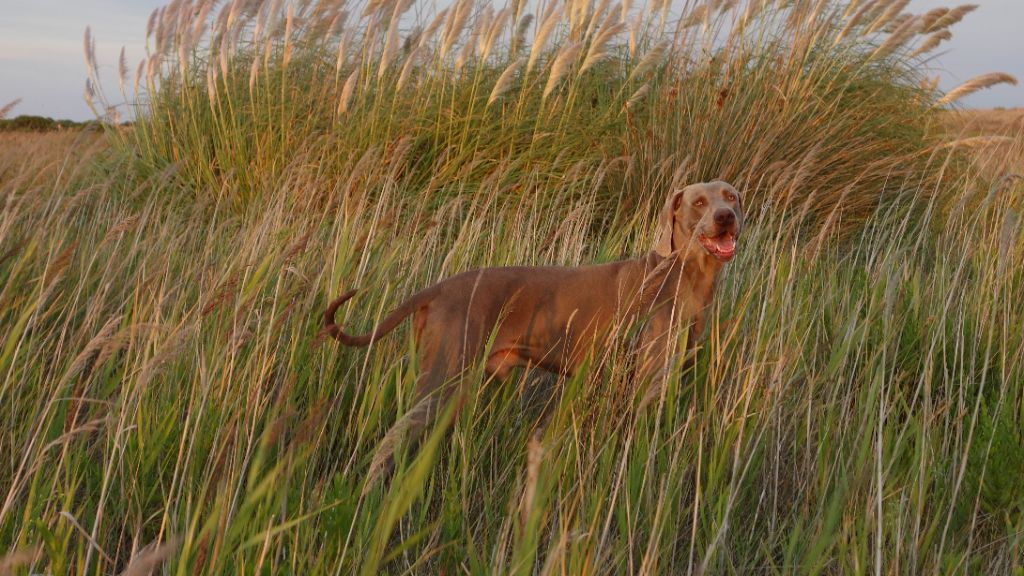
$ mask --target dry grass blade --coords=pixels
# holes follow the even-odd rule
[[[1011,145],[1016,143],[1017,139],[1013,137],[1001,135],[983,135],[961,138],[944,143],[939,146],[940,149],[953,148],[976,148],[1003,145]]]
[[[140,550],[131,560],[126,568],[121,574],[121,576],[144,576],[150,574],[180,546],[180,538],[173,537],[162,543],[153,542],[147,545]]]
[[[527,460],[526,479],[521,508],[521,523],[524,529],[533,511],[540,466],[543,458],[544,449],[539,437],[539,433],[535,432],[529,439],[527,449]]]
[[[978,76],[967,81],[953,89],[935,103],[938,106],[954,102],[964,97],[980,90],[988,88],[1000,84],[1005,84],[1017,85],[1017,80],[1013,75],[997,72]]]
[[[20,549],[15,550],[0,558],[0,575],[5,576],[16,573],[17,568],[36,562],[42,554],[43,550],[42,545],[38,545],[33,547]]]
[[[62,382],[69,381],[86,367],[112,338],[116,329],[122,320],[122,316],[116,316],[109,319],[106,323],[91,340],[87,344],[82,351],[75,359],[67,370],[62,378]]]
[[[85,529],[69,511],[61,511],[60,516],[64,517],[79,533],[89,543],[89,552],[87,558],[91,556],[92,550],[97,551],[108,564],[114,564],[113,559],[107,554],[96,540]]]

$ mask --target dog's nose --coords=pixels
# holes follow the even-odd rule
[[[714,222],[720,226],[724,226],[732,224],[735,222],[735,213],[730,209],[724,208],[716,211],[714,215]]]

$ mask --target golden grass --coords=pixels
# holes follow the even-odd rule
[[[524,34],[525,3],[511,5],[511,19],[474,0],[458,0],[419,33],[393,26],[406,0],[371,0],[343,12],[340,2],[175,2],[154,14],[138,124],[103,142],[94,134],[14,135],[0,144],[0,334],[0,560],[42,574],[144,572],[158,563],[168,573],[666,573],[1012,573],[1020,570],[1024,543],[1024,385],[1022,181],[1010,177],[1023,146],[1017,135],[977,133],[934,105],[942,93],[920,88],[913,50],[969,8],[913,18],[905,0],[776,2],[693,1],[670,15],[671,1],[630,9],[607,0],[549,3],[536,19],[548,36]],[[748,223],[741,250],[724,275],[690,367],[681,353],[656,399],[634,380],[627,345],[598,348],[584,370],[558,381],[546,425],[535,432],[539,411],[522,406],[527,377],[469,387],[416,451],[404,444],[389,481],[370,487],[375,449],[408,414],[416,370],[409,325],[366,350],[327,345],[317,336],[325,303],[346,287],[364,289],[342,313],[346,327],[366,327],[409,294],[443,277],[480,266],[599,263],[649,250],[653,214],[672,185],[716,177],[731,179],[747,193]],[[843,23],[860,6],[868,6],[854,27]]]
[[[944,122],[951,139],[965,141],[970,149],[970,157],[980,172],[991,179],[1000,178],[1008,174],[1024,174],[1024,107],[1003,109],[970,109],[949,111],[944,114]],[[990,138],[990,143],[986,145],[986,138],[992,136],[997,138]]]

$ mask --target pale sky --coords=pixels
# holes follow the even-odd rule
[[[28,114],[83,120],[92,117],[82,98],[86,73],[83,52],[83,35],[86,25],[92,26],[104,86],[112,102],[120,102],[116,72],[118,57],[122,46],[126,47],[128,64],[132,73],[145,52],[144,47],[146,19],[154,8],[167,2],[163,0],[2,0],[3,7],[0,11],[0,107],[19,96],[22,100],[11,115]],[[978,74],[995,71],[1008,72],[1022,81],[1018,86],[1000,85],[968,97],[961,103],[974,107],[1024,107],[1024,9],[1024,0],[971,0],[982,6],[952,28],[953,39],[941,46],[932,67],[942,78],[940,86],[948,89]],[[936,7],[957,5],[968,0],[911,0],[907,10],[917,13]]]

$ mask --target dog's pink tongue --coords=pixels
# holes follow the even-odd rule
[[[732,258],[735,252],[736,245],[734,235],[729,234],[716,238],[712,240],[716,248],[716,253],[727,260]]]

